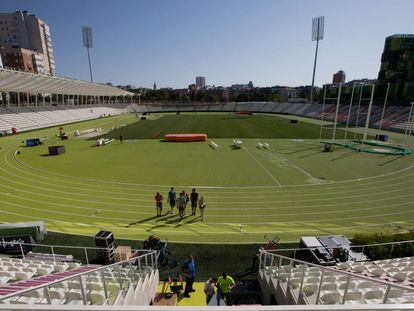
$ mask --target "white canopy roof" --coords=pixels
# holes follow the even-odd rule
[[[38,93],[73,95],[106,96],[131,96],[135,94],[116,87],[101,84],[66,78],[51,76],[30,73],[0,68],[0,91],[7,92]]]

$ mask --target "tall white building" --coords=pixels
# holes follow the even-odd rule
[[[203,76],[197,76],[196,79],[196,88],[204,88],[206,85],[206,78]]]
[[[4,66],[24,70],[25,66],[21,66],[20,61],[26,59],[18,56],[22,48],[23,49],[31,51],[31,61],[33,65],[33,72],[51,75],[55,75],[56,71],[53,49],[51,39],[50,30],[47,24],[32,14],[28,14],[27,11],[17,11],[13,13],[0,13],[0,45],[2,52]]]

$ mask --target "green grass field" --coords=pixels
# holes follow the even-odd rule
[[[350,237],[361,232],[393,231],[397,226],[411,227],[414,220],[414,201],[413,156],[392,156],[361,153],[341,148],[332,153],[322,153],[323,146],[318,142],[319,130],[318,121],[299,118],[299,124],[289,124],[289,117],[263,116],[236,116],[225,114],[184,114],[180,115],[151,115],[151,121],[137,121],[134,115],[124,115],[63,126],[71,138],[63,143],[56,137],[57,127],[0,138],[0,177],[1,183],[0,194],[1,222],[44,220],[49,230],[65,233],[93,235],[100,229],[112,230],[117,238],[143,239],[152,233],[176,242],[241,243],[262,242],[264,234],[279,235],[282,241],[297,241],[300,236],[320,234],[345,234]],[[158,191],[163,192],[165,199],[170,186],[175,186],[177,192],[195,187],[205,197],[207,205],[205,221],[190,215],[180,222],[176,214],[155,218],[154,194]],[[166,143],[159,139],[169,132],[206,132],[220,147],[214,151],[207,142],[187,143]],[[73,130],[101,127],[105,130],[116,129],[103,136],[116,138],[123,134],[124,142],[116,141],[104,147],[94,147],[94,139],[73,137]],[[55,157],[46,156],[48,145],[65,144],[67,154]],[[44,145],[31,148],[22,147],[22,140],[31,137],[47,137]],[[232,150],[232,139],[236,137],[243,139],[243,149]],[[257,142],[270,144],[270,149],[257,149]],[[391,133],[391,138],[401,140],[401,134]],[[333,130],[325,128],[324,136],[329,137]],[[21,155],[14,155],[17,149]]]

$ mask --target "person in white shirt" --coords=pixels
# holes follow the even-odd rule
[[[205,282],[204,290],[206,297],[206,304],[208,305],[215,293],[215,286],[217,282],[217,278],[216,277],[212,277]]]

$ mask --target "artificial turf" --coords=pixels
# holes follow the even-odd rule
[[[207,133],[210,138],[275,138],[284,139],[291,138],[314,139],[319,138],[320,128],[317,124],[310,123],[302,120],[297,123],[290,123],[291,119],[269,115],[240,115],[232,113],[211,113],[207,114],[197,113],[192,114],[167,114],[144,121],[132,123],[110,132],[106,137],[118,139],[121,134],[124,139],[162,139],[166,133]],[[331,138],[331,131],[323,131],[323,138]],[[338,136],[343,137],[343,131],[338,129]]]
[[[264,234],[280,235],[282,241],[297,241],[302,235],[329,234],[345,234],[351,237],[356,233],[390,230],[400,225],[410,226],[414,220],[413,204],[414,200],[413,157],[377,155],[356,152],[346,149],[338,149],[332,153],[325,153],[319,141],[305,136],[318,137],[319,128],[315,121],[299,118],[299,124],[290,124],[288,118],[271,116],[237,116],[225,114],[185,114],[180,116],[170,115],[152,115],[153,120],[136,122],[135,115],[125,115],[63,126],[69,135],[69,141],[60,141],[56,136],[57,128],[45,129],[0,139],[0,180],[3,186],[0,190],[1,218],[2,222],[44,220],[49,230],[91,236],[102,228],[113,231],[118,238],[143,239],[152,233],[175,242],[210,243],[250,243],[263,241]],[[166,201],[163,217],[155,218],[154,195],[159,190],[165,198],[170,186],[175,186],[177,191],[190,191],[194,185],[205,198],[207,205],[204,222],[197,217],[188,216],[181,222],[176,215],[167,214]],[[193,143],[166,143],[157,138],[151,139],[157,129],[163,130],[170,121],[168,131],[181,128],[184,132],[207,132],[220,147],[214,151],[207,142]],[[117,140],[104,147],[95,147],[95,139],[77,138],[73,136],[74,129],[101,127],[109,132],[105,136],[118,136],[121,131],[128,130],[123,143]],[[65,144],[67,153],[56,157],[45,156],[49,145]],[[32,148],[22,147],[23,138],[47,137],[44,145]],[[235,151],[231,146],[235,136],[243,140],[243,148]],[[270,149],[256,148],[259,142],[269,142]],[[266,124],[267,131],[261,132],[260,123]],[[332,134],[332,130],[327,128],[323,132],[328,136]],[[397,134],[390,134],[394,140],[401,137]],[[138,138],[144,131],[146,140]],[[243,134],[247,127],[249,134]],[[17,149],[21,155],[14,155]],[[278,125],[273,127],[272,120]]]

